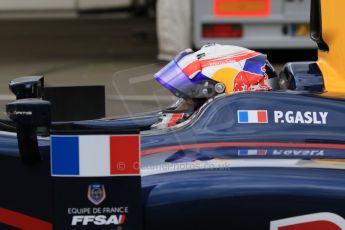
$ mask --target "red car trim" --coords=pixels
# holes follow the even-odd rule
[[[219,142],[217,143],[208,143],[192,144],[180,145],[170,146],[155,148],[144,150],[142,150],[141,155],[143,156],[150,155],[155,153],[159,153],[171,151],[184,150],[198,148],[204,148],[227,147],[279,147],[302,148],[307,148],[330,149],[340,149],[345,150],[345,144],[333,144],[311,143],[288,143],[266,142]]]
[[[53,228],[52,224],[48,222],[29,216],[13,211],[2,208],[0,208],[0,223],[3,224],[10,225],[8,226],[14,227],[25,230],[34,230],[32,229],[39,230],[52,230]]]

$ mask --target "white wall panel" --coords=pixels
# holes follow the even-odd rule
[[[75,10],[76,8],[76,0],[0,0],[0,11],[28,11],[47,10]],[[98,1],[100,0],[96,0],[96,2]]]
[[[79,10],[98,9],[117,8],[123,8],[131,6],[131,5],[133,1],[131,0],[78,0],[78,8]]]

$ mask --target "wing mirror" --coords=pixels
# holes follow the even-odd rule
[[[44,90],[44,77],[42,76],[26,76],[28,77],[23,77],[17,78],[11,81],[10,80],[9,86],[10,90],[16,95],[16,99],[35,98],[42,98]]]
[[[50,102],[39,99],[20,99],[7,104],[6,106],[6,110],[8,117],[16,123],[17,137],[20,155],[23,162],[29,164],[33,164],[39,162],[41,158],[38,145],[37,136],[37,127],[47,127],[51,125],[51,106]]]

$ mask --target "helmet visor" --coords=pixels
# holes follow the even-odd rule
[[[191,96],[193,88],[195,88],[197,84],[197,82],[192,82],[192,80],[188,78],[188,77],[182,70],[178,65],[174,59],[170,63],[165,66],[165,67],[155,74],[154,78],[162,85],[170,91],[176,96],[179,97],[183,97],[183,98]]]

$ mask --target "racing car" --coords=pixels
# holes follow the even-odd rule
[[[228,95],[222,94],[209,100],[184,122],[166,129],[150,129],[159,119],[159,113],[115,119],[106,118],[102,119],[65,122],[54,122],[51,118],[51,103],[42,99],[44,91],[44,77],[25,77],[10,81],[10,88],[18,100],[9,103],[6,108],[10,121],[2,121],[0,137],[0,179],[2,186],[0,200],[0,229],[224,229],[269,229],[273,230],[306,229],[345,229],[345,167],[344,163],[345,137],[343,117],[345,113],[345,102],[344,31],[341,27],[342,10],[345,3],[339,0],[313,0],[311,10],[311,37],[319,46],[319,61],[313,62],[287,63],[279,76],[280,90],[236,93]]]

